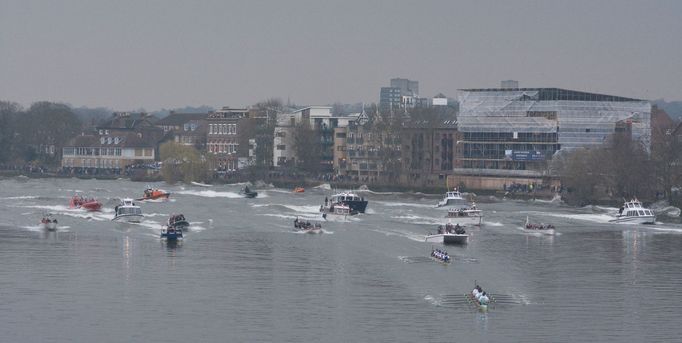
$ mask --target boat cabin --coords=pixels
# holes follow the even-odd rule
[[[356,201],[362,201],[363,199],[357,195],[352,193],[340,193],[332,196],[331,199],[332,202],[339,202],[337,203]]]
[[[651,210],[647,209],[642,206],[642,203],[636,200],[631,200],[633,201],[625,202],[624,206],[620,210],[620,215],[625,216],[633,217],[644,216],[652,216],[655,214]]]

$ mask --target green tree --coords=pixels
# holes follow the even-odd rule
[[[211,173],[209,160],[205,156],[201,155],[197,149],[192,146],[184,145],[173,142],[166,142],[160,146],[160,157],[163,163],[161,171],[162,176],[167,183],[174,183],[180,181],[188,183],[194,181],[205,181],[210,179]]]

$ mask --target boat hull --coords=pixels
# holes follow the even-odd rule
[[[351,201],[345,201],[342,203],[351,208],[351,212],[361,213],[365,213],[368,202],[367,200],[353,200]]]
[[[621,217],[616,217],[616,218],[609,221],[609,222],[613,223],[632,224],[654,224],[655,222],[655,216],[636,216],[638,217],[630,216],[619,216]]]
[[[256,192],[246,192],[248,193],[243,193],[245,198],[253,198],[257,197],[258,193]]]
[[[555,230],[553,229],[545,229],[539,230],[527,229],[523,229],[523,230],[525,233],[534,234],[551,235],[555,235]]]
[[[53,231],[57,229],[57,223],[53,222],[49,222],[51,223],[42,223],[43,229],[51,231]]]
[[[183,234],[181,230],[170,230],[162,229],[161,233],[160,235],[161,239],[170,240],[174,240],[183,239]]]
[[[122,222],[133,223],[139,223],[145,218],[141,215],[132,214],[130,215],[119,215],[113,218],[112,221]]]
[[[88,211],[95,212],[93,211],[98,211],[101,209],[102,205],[101,203],[97,202],[91,202],[89,203],[85,203],[81,205],[81,208],[83,208]]]
[[[443,243],[446,244],[466,244],[468,241],[468,235],[466,234],[444,234],[443,237]]]

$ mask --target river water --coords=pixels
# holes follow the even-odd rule
[[[329,217],[320,236],[292,232],[293,218],[321,219],[316,209],[330,191],[318,188],[297,195],[286,189],[260,188],[258,199],[239,198],[240,185],[204,187],[189,185],[156,185],[173,193],[169,201],[146,202],[141,205],[146,217],[142,224],[117,224],[110,221],[119,197],[140,197],[146,184],[124,181],[13,178],[0,180],[0,342],[511,342],[651,342],[680,341],[682,307],[682,228],[679,224],[609,225],[608,208],[571,208],[556,202],[533,202],[478,198],[478,205],[484,212],[484,226],[470,229],[469,245],[445,247],[455,260],[448,266],[428,260],[431,244],[422,242],[425,234],[444,221],[445,210],[433,208],[439,198],[417,194],[361,192],[369,200],[368,213],[346,219]],[[184,213],[192,225],[183,242],[176,245],[159,240],[159,229],[170,213]],[[69,198],[77,192],[97,197],[106,205],[103,212],[94,214],[68,208]],[[476,310],[464,298],[476,281],[497,300],[485,314]],[[521,228],[526,217],[557,226],[556,236],[525,234]],[[38,224],[43,212],[54,212],[60,223],[57,232],[43,231]]]

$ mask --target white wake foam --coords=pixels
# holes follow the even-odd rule
[[[223,198],[243,198],[240,194],[233,192],[219,192],[211,190],[193,191],[195,190],[186,190],[182,191],[178,191],[177,193],[180,194],[197,196],[201,197],[216,198],[222,197]]]

